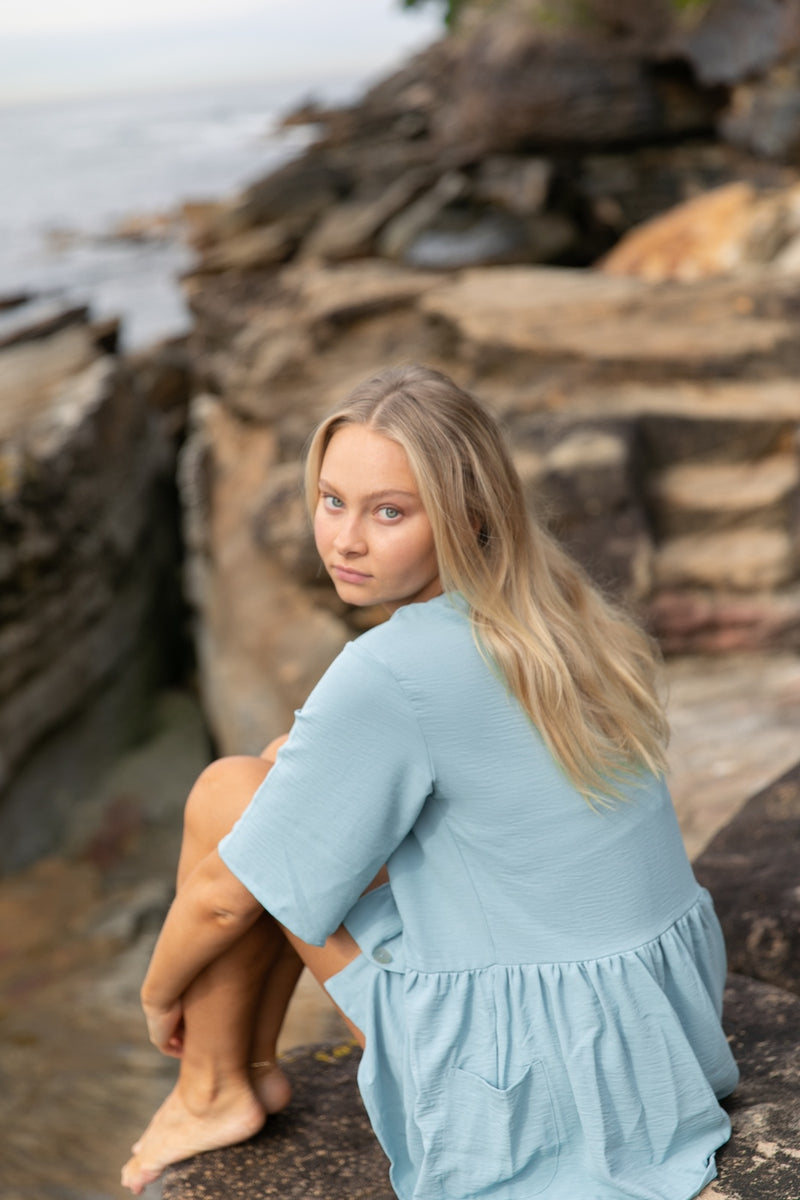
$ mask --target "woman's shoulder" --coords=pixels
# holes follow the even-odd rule
[[[444,593],[427,601],[401,606],[388,620],[362,634],[351,646],[386,662],[398,658],[402,661],[425,656],[433,652],[445,650],[452,643],[472,639],[468,607],[459,593]]]

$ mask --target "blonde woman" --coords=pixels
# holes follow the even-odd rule
[[[425,367],[391,369],[362,384],[313,436],[307,466],[308,497],[319,554],[342,600],[354,605],[384,605],[389,619],[345,647],[299,713],[288,739],[277,739],[261,759],[229,758],[203,773],[188,800],[176,895],[141,992],[151,1038],[159,1050],[181,1056],[179,1081],[135,1148],[122,1180],[136,1194],[171,1161],[246,1138],[290,1099],[290,1084],[274,1061],[277,1034],[302,962],[325,987],[364,1047],[358,1082],[375,1132],[389,1157],[392,1186],[401,1200],[532,1200],[690,1200],[715,1176],[714,1153],[731,1131],[719,1102],[736,1084],[737,1071],[719,1022],[726,955],[710,899],[693,878],[663,778],[666,723],[654,689],[654,659],[647,638],[601,597],[526,510],[522,489],[493,418],[451,380]]]

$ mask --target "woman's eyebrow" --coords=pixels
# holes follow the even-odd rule
[[[417,493],[398,488],[388,488],[367,494],[363,499],[367,501],[372,502],[388,497],[399,496],[403,496],[412,499],[418,499]],[[323,490],[332,492],[338,495],[341,490],[321,477],[318,480],[318,487]]]

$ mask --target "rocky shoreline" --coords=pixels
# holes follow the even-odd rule
[[[665,648],[674,732],[672,784],[687,846],[696,858],[752,795],[794,764],[800,699],[800,388],[800,166],[800,3],[751,2],[747,40],[737,22],[741,0],[725,0],[689,26],[665,25],[662,6],[621,6],[622,24],[585,31],[531,27],[518,5],[431,48],[346,110],[307,113],[319,136],[300,156],[237,197],[191,215],[197,263],[184,284],[195,322],[190,336],[122,356],[113,322],[96,323],[85,309],[24,311],[0,344],[0,857],[4,957],[0,961],[0,1012],[9,1041],[4,1129],[14,1130],[0,1172],[10,1200],[38,1194],[80,1200],[116,1194],[111,1172],[166,1086],[168,1072],[146,1052],[136,999],[139,979],[170,890],[182,795],[212,751],[256,751],[291,722],[291,714],[343,643],[380,615],[345,609],[319,575],[302,508],[297,460],[311,423],[352,384],[385,362],[420,358],[451,373],[490,402],[506,424],[529,495],[592,574],[642,615]],[[306,992],[286,1044],[337,1036]],[[46,1157],[41,1112],[63,1164]]]

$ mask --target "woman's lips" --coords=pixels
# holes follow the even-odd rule
[[[335,576],[338,581],[358,584],[366,581],[371,578],[368,574],[340,565],[334,565],[332,569]]]

